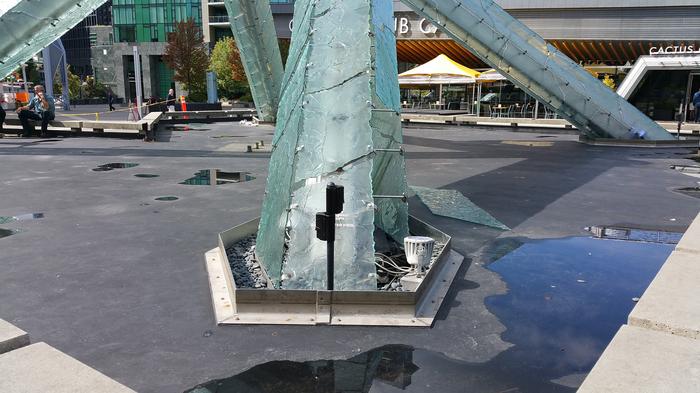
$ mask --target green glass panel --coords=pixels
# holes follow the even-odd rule
[[[269,122],[274,121],[277,113],[281,87],[281,82],[284,71],[271,9],[268,0],[224,0],[230,19],[231,27],[249,83],[251,91],[260,119]]]
[[[276,286],[293,289],[326,289],[326,244],[315,237],[315,214],[325,210],[325,188],[331,182],[345,186],[345,202],[343,212],[337,216],[335,251],[335,290],[376,290],[373,232],[376,224],[400,239],[407,231],[407,207],[401,199],[374,201],[378,190],[397,195],[405,192],[405,175],[402,154],[381,152],[376,149],[401,147],[401,127],[398,112],[398,84],[395,60],[387,62],[388,53],[395,53],[395,41],[385,34],[391,26],[391,2],[376,0],[322,1],[300,0],[295,3],[294,28],[281,99],[256,252]],[[384,38],[375,39],[379,32]],[[376,60],[384,55],[385,61]]]
[[[372,88],[374,92],[373,101],[373,109],[371,121],[373,144],[376,154],[373,163],[372,181],[374,195],[394,196],[391,198],[376,198],[375,224],[402,245],[404,237],[408,236],[408,206],[405,200],[394,198],[406,194],[407,188],[403,153],[397,152],[402,146],[402,129],[400,115],[400,94],[397,76],[398,70],[395,37],[393,27],[393,8],[385,2],[375,1],[373,5],[373,34],[375,41],[373,48],[373,73]]]
[[[33,1],[22,0],[9,9],[0,16],[0,78],[4,78],[37,53],[68,31],[105,2],[105,0],[83,0],[79,2],[72,0]]]
[[[433,214],[457,219],[503,230],[511,230],[505,225],[475,204],[458,191],[454,190],[436,189],[415,186],[411,186],[421,200],[430,210]]]

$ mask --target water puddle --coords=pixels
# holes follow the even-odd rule
[[[592,367],[630,312],[675,246],[671,244],[641,241],[621,241],[592,237],[569,238],[532,241],[526,239],[504,238],[493,243],[474,261],[499,274],[508,286],[508,293],[485,298],[486,307],[507,327],[501,338],[514,345],[489,361],[482,363],[472,363],[451,359],[439,353],[404,345],[390,345],[374,349],[343,360],[319,360],[304,362],[274,361],[258,365],[232,377],[208,382],[186,392],[194,393],[275,392],[438,392],[442,393],[463,392],[574,392]],[[420,347],[430,348],[431,330],[426,330],[420,341]]]
[[[585,229],[592,233],[595,237],[608,239],[632,241],[657,243],[668,244],[677,244],[683,235],[683,233],[660,231],[646,230],[623,227],[603,226],[592,226]]]
[[[358,355],[346,360],[322,360],[306,362],[297,362],[283,361],[266,363],[255,367],[234,377],[212,381],[187,391],[186,393],[285,392],[369,392],[375,381],[386,388],[403,390],[411,385],[413,374],[420,368],[413,363],[414,349],[408,346],[392,345],[372,350]]]
[[[0,228],[0,238],[2,238],[10,236],[15,234],[19,232],[13,230],[3,229]]]
[[[166,125],[165,130],[170,131],[208,131],[211,129],[207,128],[194,127],[192,126],[186,125],[184,126],[167,126]]]
[[[133,176],[140,178],[156,178],[160,176],[161,175],[151,174],[136,174]]]
[[[501,356],[501,361],[514,367],[524,367],[532,375],[526,378],[532,382],[558,379],[564,376],[589,372],[620,326],[625,323],[629,314],[671,252],[680,235],[667,232],[634,230],[621,232],[606,232],[607,238],[579,237],[526,242],[495,262],[487,265],[488,269],[498,273],[508,285],[507,295],[487,297],[485,304],[508,328],[501,338],[516,345]],[[626,237],[625,241],[610,240]],[[523,388],[521,391],[538,391]]]
[[[174,201],[179,200],[179,198],[174,196],[164,196],[160,197],[156,197],[155,200],[158,201]]]
[[[137,166],[140,164],[134,163],[107,163],[109,164],[104,164],[92,169],[92,171],[102,172],[115,170],[116,169],[121,169],[132,168]]]
[[[532,147],[550,147],[554,145],[554,142],[536,141],[502,141],[501,144]]]
[[[3,224],[16,221],[23,221],[39,219],[45,218],[43,213],[29,213],[27,214],[23,214],[15,216],[0,216],[0,224]]]
[[[691,197],[700,198],[700,187],[686,187],[684,188],[680,188],[675,190],[675,191],[684,195],[691,196]]]
[[[247,172],[226,172],[216,169],[204,169],[206,170],[201,170],[195,173],[193,177],[187,179],[179,184],[205,186],[230,184],[250,181],[256,179]]]

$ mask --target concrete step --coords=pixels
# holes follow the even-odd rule
[[[135,392],[82,363],[59,351],[45,343],[37,343],[0,355],[0,392],[25,393],[92,393],[96,392],[105,393],[133,393]]]
[[[700,301],[697,296],[700,291],[700,255],[684,252],[674,251],[665,263],[629,316],[628,324],[696,339],[700,338]]]
[[[603,392],[626,393],[688,393],[700,391],[700,341],[638,327],[624,325],[617,333],[579,389],[577,393],[599,393]]]
[[[30,339],[28,334],[15,326],[1,319],[0,320],[0,354],[1,354],[26,346],[30,344]]]

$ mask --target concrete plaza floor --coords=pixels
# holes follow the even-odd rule
[[[409,184],[458,190],[514,230],[506,232],[433,215],[414,197],[409,200],[411,213],[454,236],[454,249],[468,257],[432,329],[337,327],[215,326],[203,258],[203,254],[216,245],[216,233],[260,215],[269,153],[244,153],[245,145],[262,139],[269,147],[274,129],[266,126],[252,128],[230,123],[193,125],[190,131],[167,130],[160,133],[158,143],[144,143],[136,139],[70,138],[49,140],[8,138],[0,140],[0,217],[43,212],[43,219],[12,222],[0,227],[23,231],[0,240],[0,317],[30,333],[33,342],[43,341],[137,391],[142,392],[179,392],[213,379],[231,376],[258,364],[273,360],[343,359],[386,344],[406,344],[439,352],[450,358],[471,362],[486,362],[511,346],[500,338],[505,326],[484,306],[484,297],[505,292],[506,286],[496,274],[471,261],[498,237],[549,238],[586,234],[584,227],[592,225],[616,225],[683,232],[700,209],[700,199],[673,192],[675,188],[697,186],[697,179],[670,169],[670,165],[693,163],[683,158],[691,149],[641,149],[593,147],[576,142],[577,136],[518,133],[498,128],[410,126],[404,130]],[[249,172],[258,179],[249,182],[213,187],[178,184],[202,168]],[[90,169],[111,162],[139,163],[137,167],[96,173]],[[178,201],[162,202],[153,199],[162,196],[178,196]],[[134,174],[157,174],[158,178],[137,178]]]

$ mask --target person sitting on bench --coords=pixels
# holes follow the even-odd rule
[[[41,137],[45,137],[47,134],[47,129],[49,122],[55,118],[55,106],[53,97],[44,93],[44,88],[40,85],[36,85],[34,89],[36,94],[27,105],[16,109],[23,128],[23,137],[31,137],[35,127],[29,123],[29,120],[34,120],[41,121]]]
[[[3,124],[5,120],[6,116],[6,113],[2,105],[5,102],[2,93],[0,93],[0,139],[3,135],[4,130],[3,128]]]

